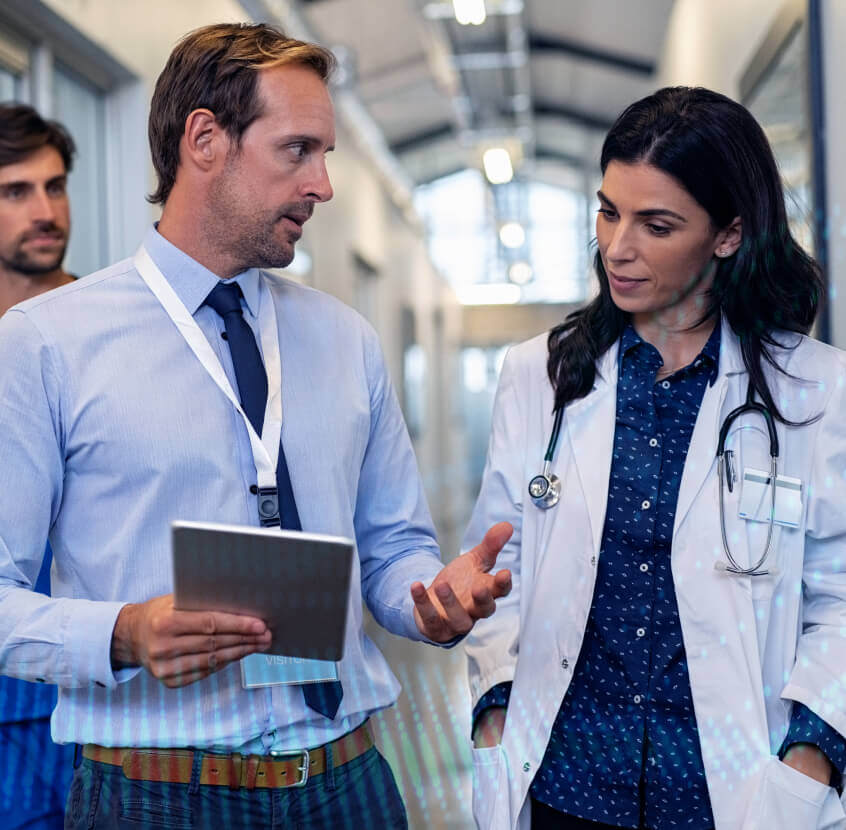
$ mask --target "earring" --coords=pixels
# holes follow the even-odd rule
[[[721,249],[717,250],[716,252],[716,256],[722,258],[729,256],[729,251],[721,248]]]

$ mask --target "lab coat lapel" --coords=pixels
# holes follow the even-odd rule
[[[590,522],[594,553],[598,556],[603,530],[608,494],[616,411],[616,395],[619,343],[615,343],[598,361],[596,378],[593,390],[584,398],[571,403],[566,410],[567,432]]]
[[[715,384],[706,387],[689,446],[679,491],[674,528],[674,536],[678,531],[716,463],[716,451],[720,426],[728,412],[742,403],[735,390],[744,384],[735,383],[739,374],[745,373],[739,342],[730,327],[727,320],[723,317],[718,374]]]

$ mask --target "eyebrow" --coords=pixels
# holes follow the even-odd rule
[[[37,184],[31,180],[22,179],[24,180],[15,180],[3,182],[0,182],[0,189],[5,189],[17,187],[33,187]],[[68,178],[67,174],[60,174],[49,179],[45,182],[45,186],[60,182],[66,182]]]
[[[683,216],[673,211],[666,208],[651,208],[646,210],[637,211],[635,215],[641,217],[669,216],[687,224],[687,219]],[[597,197],[603,202],[616,211],[616,206],[600,189],[597,193]]]

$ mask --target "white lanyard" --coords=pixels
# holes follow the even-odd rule
[[[259,275],[259,327],[268,388],[268,392],[261,437],[257,434],[239,401],[216,354],[191,314],[142,245],[134,256],[134,266],[173,322],[206,371],[240,414],[247,429],[257,474],[259,493],[259,513],[263,524],[279,524],[278,513],[276,470],[281,439],[282,414],[281,391],[281,361],[275,308],[270,291],[263,277]],[[262,495],[271,495],[274,506],[262,502]]]

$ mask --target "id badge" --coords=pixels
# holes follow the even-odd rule
[[[257,653],[247,656],[240,661],[241,665],[242,687],[246,689],[279,685],[297,685],[314,682],[334,681],[338,679],[337,666],[335,662]]]
[[[745,467],[742,483],[740,503],[738,511],[739,517],[750,521],[761,522],[769,522],[771,506],[770,472]],[[802,513],[802,497],[803,485],[801,479],[778,475],[776,481],[776,490],[774,523],[789,527],[799,527]]]

